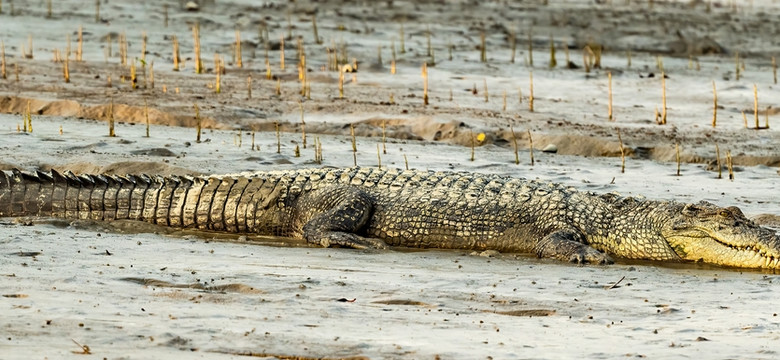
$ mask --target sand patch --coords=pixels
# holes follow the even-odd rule
[[[149,287],[162,288],[185,289],[193,289],[211,292],[233,293],[250,294],[259,294],[263,293],[262,291],[253,287],[243,284],[206,285],[198,283],[180,284],[149,278],[134,278],[122,278],[121,280]]]
[[[404,299],[392,299],[388,300],[383,300],[373,301],[372,303],[376,304],[391,305],[414,306],[426,307],[431,308],[435,308],[436,306],[431,304],[419,301]]]
[[[194,176],[202,174],[193,170],[175,166],[162,162],[126,161],[122,161],[104,165],[88,162],[78,162],[60,165],[43,164],[39,167],[43,171],[55,170],[59,172],[70,171],[76,174],[103,174],[114,175],[137,174],[152,174],[166,176],[170,176],[174,175],[181,176],[185,176],[189,175]]]
[[[556,310],[544,309],[525,309],[523,310],[496,311],[484,311],[486,312],[504,315],[522,317],[538,317],[551,316],[556,314]]]
[[[35,115],[41,115],[71,117],[78,117],[102,121],[108,121],[113,110],[113,119],[118,122],[135,123],[146,123],[148,117],[149,124],[162,125],[195,127],[197,123],[193,111],[192,115],[175,114],[159,110],[152,107],[134,106],[124,104],[117,102],[113,104],[107,103],[95,105],[88,105],[71,100],[52,100],[29,98],[14,96],[0,97],[0,113],[25,114],[29,103],[31,113]],[[212,118],[201,115],[200,119],[202,128],[229,128],[224,124],[219,124]]]

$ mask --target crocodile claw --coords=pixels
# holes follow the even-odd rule
[[[358,249],[389,249],[389,246],[385,242],[380,239],[362,237],[354,234],[341,232],[332,232],[322,235],[319,240],[311,241],[315,239],[307,239],[313,243],[318,243],[324,247],[331,247],[335,246]]]

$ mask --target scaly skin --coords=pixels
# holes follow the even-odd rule
[[[643,200],[578,191],[558,185],[498,176],[466,173],[383,170],[371,168],[308,169],[260,173],[251,177],[205,178],[85,175],[8,172],[0,172],[0,216],[44,216],[99,220],[132,219],[173,227],[294,237],[319,245],[361,248],[384,248],[388,246],[486,250],[525,253],[579,263],[611,263],[611,255],[623,258],[668,261],[700,261],[727,266],[751,268],[780,268],[780,239],[773,231],[756,225],[745,217],[737,207],[721,208],[706,202],[696,204]]]

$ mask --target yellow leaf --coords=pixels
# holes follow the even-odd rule
[[[477,140],[478,142],[482,142],[484,141],[486,137],[485,133],[479,133],[477,136]]]

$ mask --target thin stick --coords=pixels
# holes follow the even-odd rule
[[[591,68],[594,60],[593,59],[595,56],[592,50],[589,45],[586,45],[583,49],[583,61],[584,69],[586,73],[590,73]]]
[[[82,60],[83,40],[83,26],[80,25],[78,31],[78,40],[76,56],[76,61],[81,62]]]
[[[406,154],[403,154],[404,161],[405,165],[405,170],[409,170],[409,166],[408,161]]]
[[[350,123],[350,131],[352,150],[353,152],[357,152],[356,141],[355,133],[354,128],[354,124]]]
[[[136,89],[137,87],[137,79],[136,60],[138,59],[134,59],[134,60],[131,64],[131,85],[132,89]]]
[[[67,56],[63,64],[63,74],[65,83],[69,83],[70,82],[69,65],[69,59]],[[17,74],[17,82],[18,80],[18,72]]]
[[[251,99],[252,97],[252,77],[250,73],[247,77],[247,99]]]
[[[517,36],[516,29],[512,29],[514,30],[510,33],[510,39],[509,37],[511,53],[510,62],[511,63],[515,63],[516,51],[516,38]]]
[[[730,150],[727,150],[726,155],[726,159],[727,167],[729,175],[729,178],[732,182],[735,178],[734,174],[733,169],[733,160],[731,156]]]
[[[532,137],[530,130],[529,128],[527,131],[529,139],[529,144],[530,156],[531,166],[534,166],[535,162],[534,157],[534,149]]]
[[[151,62],[149,68],[149,84],[151,89],[154,89],[154,66],[153,68],[154,62]]]
[[[754,110],[755,124],[755,128],[758,129],[760,128],[759,124],[758,105],[757,87],[755,83],[753,87],[754,97]]]
[[[404,25],[402,22],[400,25],[400,31],[399,35],[400,39],[400,52],[401,54],[405,54],[406,52],[405,46],[404,31]]]
[[[221,62],[222,64],[221,57],[217,54],[215,54],[215,76],[216,74],[215,83],[215,93],[219,94],[220,92],[221,94]]]
[[[486,51],[486,36],[484,31],[483,30],[480,34],[480,44],[481,42],[480,49],[480,61],[484,63],[485,62],[487,62]]]
[[[549,68],[554,68],[557,66],[557,62],[554,41],[552,35],[550,35],[550,57]]]
[[[323,160],[323,155],[322,142],[318,136],[317,139],[317,145],[318,163],[321,164],[322,164]]]
[[[679,143],[676,143],[675,145],[676,153],[677,171],[676,176],[681,176],[681,159],[680,154]]]
[[[0,76],[3,80],[7,79],[7,69],[5,51],[4,41],[0,39]]]
[[[519,166],[520,161],[519,156],[519,149],[517,141],[516,134],[513,128],[510,124],[510,129],[512,136],[514,150],[515,160],[515,164]]]
[[[240,30],[236,30],[235,34],[236,40],[235,47],[236,67],[241,68],[243,67],[242,55],[241,46],[241,39]]]
[[[504,113],[507,109],[507,92],[505,89],[503,92],[503,102],[502,111],[504,111]]]
[[[765,114],[765,129],[769,129],[769,111],[771,107],[772,106],[768,106],[766,109]]]
[[[619,128],[618,127],[617,132],[620,146],[621,158],[621,173],[625,173],[625,148],[622,139],[621,133]]]
[[[529,92],[529,110],[530,112],[534,112],[534,96],[533,77],[533,73],[529,72],[530,91]]]
[[[739,81],[740,77],[740,59],[739,52],[736,52],[735,55],[735,76],[737,81]]]
[[[28,100],[27,103],[27,108],[24,114],[22,114],[23,125],[22,128],[22,132],[26,133],[30,132],[32,132],[28,130],[28,120],[30,109],[30,100]]]
[[[339,98],[342,99],[344,98],[344,70],[343,68],[339,68],[339,80],[338,84],[339,94]]]
[[[712,127],[714,128],[716,127],[717,117],[718,100],[717,95],[716,85],[714,80],[712,80],[713,94],[713,110]]]
[[[146,98],[144,98],[144,112],[146,128],[145,137],[149,138],[150,136],[150,123],[148,111],[148,104]]]
[[[475,159],[475,142],[474,135],[472,130],[470,130],[470,134],[471,150],[471,154],[470,161],[472,161],[472,163]]]
[[[776,57],[774,56],[771,58],[773,75],[774,84],[776,84],[778,83],[777,78],[777,64]]]
[[[114,137],[116,136],[114,126],[114,115],[113,111],[114,105],[113,99],[112,97],[109,107],[109,137]]]
[[[204,72],[204,68],[203,63],[201,57],[201,51],[199,33],[199,23],[196,22],[192,29],[193,29],[194,48],[195,73],[200,74]]]
[[[255,141],[255,131],[252,131],[251,136],[251,149],[253,152],[256,148]]]
[[[128,47],[126,35],[124,32],[120,34],[119,43],[119,49],[120,53],[121,63],[122,67],[127,65],[127,45]],[[70,42],[68,37],[68,47],[67,56],[69,56],[70,52]]]
[[[610,121],[614,121],[613,112],[613,101],[612,80],[612,75],[611,71],[609,72],[608,73],[608,120]]]
[[[665,77],[666,79],[665,73],[661,72],[662,86],[662,107],[661,120],[661,124],[667,124],[667,111],[666,84]]]
[[[627,68],[630,68],[632,63],[632,54],[630,49],[628,50],[627,51]]]
[[[140,59],[141,59],[144,64],[146,60],[146,52],[148,38],[145,32],[143,32],[142,35],[142,46]]]
[[[312,16],[312,21],[313,33],[316,45],[317,44],[322,44],[322,40],[320,38],[318,34],[318,31],[316,19],[316,14]]]
[[[489,101],[489,95],[488,90],[487,83],[486,79],[483,79],[484,85],[484,92],[485,102],[488,103]]]
[[[744,127],[747,128],[748,128],[748,122],[747,120],[745,111],[741,111],[744,123]]]
[[[721,179],[722,177],[722,167],[721,163],[719,147],[718,144],[715,144],[716,150],[716,162],[718,173],[718,177],[716,178]]]
[[[625,278],[625,276],[622,277],[616,282],[610,286],[606,288],[606,290],[610,290],[616,288]]]
[[[304,109],[301,101],[299,101],[299,106],[301,115],[301,119],[302,139],[302,145],[305,150],[307,147],[307,140],[305,123],[304,114]]]
[[[382,121],[382,144],[383,154],[387,154],[386,147],[386,118],[383,118]]]
[[[429,105],[428,88],[428,71],[427,64],[425,61],[422,66],[423,89],[423,101],[425,106]]]
[[[200,143],[201,141],[201,129],[202,131],[201,124],[201,119],[199,114],[199,110],[197,104],[193,104],[195,113],[196,125],[197,136],[196,137],[196,143]]]
[[[280,154],[281,152],[281,144],[280,129],[280,125],[278,121],[277,121],[275,122],[274,122],[276,134],[277,144],[277,154]]]
[[[29,54],[24,54],[24,58],[25,57],[29,59],[33,59],[34,58],[33,49],[32,35],[30,35],[28,36],[29,48]]]

